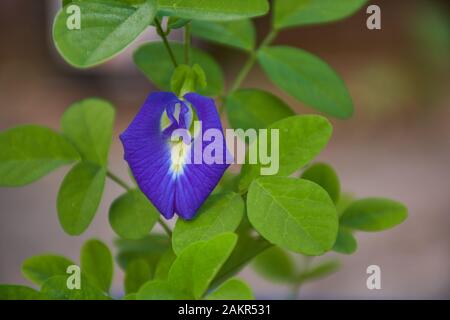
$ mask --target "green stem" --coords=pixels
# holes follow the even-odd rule
[[[158,222],[160,225],[162,227],[169,237],[173,236],[172,235],[172,232],[170,228],[162,218],[159,218]]]
[[[256,54],[255,52],[251,52],[249,57],[241,70],[237,76],[231,87],[230,92],[233,92],[237,90],[245,79],[252,68],[256,60]]]
[[[304,283],[304,278],[303,280],[302,275],[308,272],[312,261],[314,257],[310,256],[304,256],[304,265],[302,269],[302,271],[296,283],[293,284],[292,289],[291,295],[293,300],[298,300],[300,291],[301,288]]]
[[[168,52],[172,62],[175,68],[178,66],[175,56],[170,46],[170,44],[164,31],[163,31],[161,23],[159,19],[157,18],[154,19],[157,31],[159,35],[162,39],[165,46]]]
[[[184,48],[185,60],[185,64],[190,65],[190,60],[191,42],[191,23],[187,23],[185,26],[184,31]]]
[[[250,56],[236,78],[231,87],[230,92],[233,92],[237,90],[248,75],[252,68],[255,62],[256,62],[257,54],[260,50],[268,45],[275,39],[277,35],[277,31],[273,30],[266,36],[266,37],[261,44],[257,50],[250,53]]]
[[[107,174],[107,176],[113,181],[115,182],[126,190],[129,191],[132,189],[129,185],[117,176],[110,171],[108,169]]]
[[[129,185],[116,175],[110,171],[108,169],[107,173],[107,177],[109,178],[127,191],[133,190],[131,189],[133,188],[129,186]],[[159,218],[158,222],[170,238],[172,236],[172,232],[168,225],[167,225],[165,221],[160,218]]]

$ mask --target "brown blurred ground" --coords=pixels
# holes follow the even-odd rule
[[[354,118],[347,121],[334,121],[335,133],[329,146],[319,158],[332,164],[340,175],[344,189],[359,197],[370,196],[386,196],[404,202],[410,210],[410,218],[398,228],[380,234],[359,234],[359,251],[351,256],[341,256],[342,270],[329,278],[303,286],[300,298],[450,298],[450,125],[449,55],[437,66],[422,52],[426,45],[414,36],[414,26],[427,6],[440,3],[443,10],[448,10],[447,1],[394,1],[382,0],[374,2],[382,7],[383,31],[370,31],[365,28],[365,15],[363,11],[346,21],[324,26],[310,27],[283,32],[276,42],[304,48],[326,59],[344,78],[355,101],[356,111]],[[0,130],[26,123],[37,123],[58,129],[60,116],[72,102],[90,96],[98,96],[111,100],[117,107],[117,123],[110,161],[113,169],[125,177],[127,173],[117,136],[125,127],[153,87],[130,63],[131,48],[118,59],[99,69],[81,72],[67,67],[55,53],[50,36],[51,15],[50,2],[25,0],[1,0],[0,12]],[[66,169],[62,169],[35,184],[18,189],[0,189],[0,283],[25,283],[20,274],[20,265],[25,258],[43,252],[58,252],[78,260],[78,250],[85,239],[96,236],[110,243],[114,237],[107,219],[108,204],[122,191],[108,183],[102,205],[92,225],[82,237],[73,238],[64,234],[58,224],[55,206],[58,187]],[[229,81],[242,65],[237,52],[198,43],[214,55],[223,67]],[[284,298],[289,290],[262,280],[248,269],[242,275],[250,281],[259,297]],[[246,87],[259,86],[279,94],[299,112],[313,112],[273,87],[257,67],[245,83]],[[366,266],[377,263],[382,269],[382,291],[369,291],[366,287]],[[267,28],[268,19],[258,19],[258,31],[262,34]],[[117,271],[114,289],[118,292],[122,275]],[[153,34],[147,33],[141,38],[150,39]]]

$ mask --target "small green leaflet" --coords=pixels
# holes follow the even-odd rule
[[[340,227],[339,229],[337,238],[335,243],[333,247],[333,251],[344,254],[350,254],[354,253],[357,249],[357,242],[355,238],[350,230],[344,227]]]
[[[264,70],[273,83],[300,101],[317,110],[338,118],[345,119],[351,117],[353,113],[353,103],[349,93],[343,81],[329,65],[322,60],[308,52],[300,49],[284,46],[276,46],[274,47],[267,47],[259,51],[258,55],[258,59]]]
[[[161,300],[172,299],[176,300],[183,299],[199,299],[203,297],[211,282],[214,278],[235,247],[237,239],[236,235],[232,233],[223,233],[210,240],[195,242],[183,250],[174,261],[170,269],[167,280],[153,280],[145,284],[139,291],[137,295],[137,299],[144,299]]]
[[[293,178],[275,177],[265,177],[254,180],[250,187],[247,198],[248,218],[255,229],[267,240],[288,250],[309,255],[322,255],[333,247],[336,239],[338,228],[338,221],[336,209],[327,192],[318,185],[307,180]]]
[[[38,285],[42,285],[45,281],[51,277],[59,275],[67,275],[67,268],[75,263],[63,256],[47,254],[29,257],[23,262],[22,267],[22,274],[28,279],[34,283]]]
[[[356,12],[369,1],[367,0],[275,0],[274,13],[274,17],[273,21],[275,29],[280,29],[292,27],[331,22],[346,18]]]
[[[197,37],[205,39],[209,41],[229,46],[247,51],[251,51],[254,49],[256,40],[256,31],[251,20],[249,19],[243,19],[245,20],[226,21],[220,22],[192,20],[192,34]]]
[[[113,202],[110,208],[109,215],[109,221],[114,231],[121,237],[125,239],[136,240],[143,238],[152,230],[159,217],[159,213],[149,201],[142,193],[142,192],[136,189],[137,190],[131,190],[122,195]]]
[[[80,289],[72,290],[68,288],[67,283],[67,276],[55,276],[50,278],[43,284],[41,289],[41,293],[47,297],[52,300],[111,300],[111,298],[103,293],[100,289],[90,283],[83,277],[81,279]]]
[[[279,129],[279,165],[278,176],[288,176],[295,172],[315,158],[327,144],[332,134],[332,127],[330,123],[326,118],[315,115],[290,116],[269,126],[268,129]],[[243,167],[239,184],[239,189],[242,191],[246,190],[252,181],[261,175],[261,164],[252,165],[247,163]],[[272,146],[271,140],[267,150],[271,150]]]
[[[340,195],[340,184],[339,179],[334,169],[330,165],[323,163],[316,163],[311,166],[304,171],[301,177],[302,178],[316,183],[326,190],[335,204],[338,202]]]
[[[81,250],[81,255],[80,259],[81,263],[81,269],[84,276],[88,279],[90,283],[104,292],[109,292],[111,286],[113,273],[113,259],[109,248],[102,242],[95,239],[91,239],[84,244]]]
[[[289,106],[280,99],[269,92],[257,89],[241,89],[228,95],[225,102],[228,120],[233,128],[247,130],[251,128],[256,129],[261,129],[266,128],[275,122],[294,115],[294,113]]]
[[[220,286],[213,292],[206,297],[206,300],[253,300],[255,299],[251,289],[244,281],[237,279],[230,279],[225,282]]]
[[[375,198],[368,198],[355,201],[346,208],[340,219],[340,223],[348,228],[363,231],[367,231],[372,232],[381,231],[392,228],[403,222],[407,217],[407,209],[403,204],[389,199]]]
[[[76,67],[83,68],[91,67],[104,62],[112,58],[119,53],[135,40],[149,25],[153,20],[156,13],[156,0],[147,0],[136,7],[122,2],[107,0],[93,0],[87,1],[75,0],[70,3],[79,7],[80,11],[80,28],[68,28],[68,24],[75,18],[73,11],[67,11],[70,6],[62,8],[55,18],[53,29],[53,37],[56,47],[65,60],[72,65]]]
[[[101,166],[106,166],[107,164],[109,150],[112,139],[112,135],[114,123],[115,111],[113,106],[107,101],[95,98],[91,98],[73,104],[64,114],[61,121],[62,130],[64,134],[76,147],[82,156],[84,161],[92,162]]]
[[[124,284],[125,292],[127,295],[138,292],[144,283],[148,282],[152,277],[152,271],[150,267],[146,261],[142,259],[138,259],[130,262],[126,268]]]
[[[101,200],[105,183],[106,175],[106,169],[90,163],[85,162],[81,162],[74,167],[65,177],[58,193],[57,206],[58,215],[60,223],[66,233],[70,235],[80,235],[88,228],[94,217]]]
[[[295,279],[296,275],[296,267],[294,262],[291,256],[287,252],[282,249],[278,247],[272,247],[263,252],[254,259],[252,265],[256,272],[262,276],[275,282],[287,283],[291,283]]]
[[[29,287],[18,285],[10,285],[0,284],[0,300],[46,300],[46,296],[43,294]]]
[[[191,221],[187,221],[180,219],[177,220],[173,233],[172,240],[172,244],[174,251],[178,254],[192,243],[203,240],[208,240],[222,233],[235,231],[242,219],[244,212],[244,202],[240,195],[229,192],[210,196],[199,210],[196,218]]]
[[[0,186],[10,187],[21,186],[34,182],[57,168],[74,162],[79,160],[80,156],[70,143],[63,136],[48,128],[32,125],[27,125],[10,129],[0,133],[0,146],[1,150],[0,157]]]
[[[269,11],[269,5],[267,0],[248,0],[244,1],[240,0],[209,0],[205,1],[193,0],[158,0],[158,7],[159,13],[170,16],[174,16],[185,19],[206,20],[234,20],[264,15]]]

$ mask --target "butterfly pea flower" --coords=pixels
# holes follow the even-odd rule
[[[223,135],[223,130],[219,116],[213,100],[195,93],[188,93],[181,99],[171,92],[157,92],[149,95],[143,106],[127,129],[121,134],[120,138],[124,147],[125,158],[139,187],[147,197],[166,219],[170,219],[176,214],[187,220],[194,218],[197,211],[218,183],[228,166],[227,161],[219,161],[215,164],[208,161],[198,161],[193,150],[200,145],[203,151],[210,142],[203,140],[203,133],[210,129],[217,129]],[[179,130],[187,131],[191,128],[195,113],[201,123],[201,132],[194,132],[189,139],[172,139]],[[225,140],[222,138],[220,154],[227,154]],[[169,123],[164,125],[164,120]]]

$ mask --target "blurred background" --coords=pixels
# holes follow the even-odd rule
[[[380,6],[382,14],[382,31],[367,30],[365,9],[347,20],[331,24],[283,31],[275,43],[301,47],[325,59],[344,79],[355,102],[355,117],[346,121],[333,121],[335,132],[329,146],[318,158],[333,165],[340,176],[343,189],[357,197],[378,196],[396,199],[406,204],[409,209],[409,219],[397,228],[381,233],[371,234],[365,233],[357,234],[360,249],[352,256],[338,256],[342,262],[341,270],[328,278],[303,285],[299,299],[321,298],[328,299],[360,298],[365,299],[450,299],[450,6],[447,0],[378,0],[370,2]],[[51,23],[60,1],[1,0],[0,8],[0,130],[26,123],[35,123],[58,129],[60,116],[72,102],[95,95],[113,101],[117,109],[117,121],[110,159],[112,170],[127,178],[127,171],[118,137],[130,121],[150,91],[155,89],[134,66],[131,59],[132,48],[102,67],[83,71],[72,69],[57,55],[51,40]],[[0,283],[25,283],[19,268],[24,258],[44,252],[60,253],[78,261],[79,248],[87,238],[97,237],[111,244],[115,236],[108,223],[108,205],[123,191],[111,183],[107,184],[101,207],[88,231],[80,237],[71,237],[62,232],[58,222],[55,203],[59,185],[68,168],[64,168],[27,187],[12,189],[0,188]],[[227,80],[231,81],[242,66],[243,58],[239,52],[197,41],[196,45],[211,53],[223,67]],[[251,284],[258,298],[287,298],[290,293],[288,287],[263,280],[248,267],[240,275]],[[243,87],[262,87],[279,95],[299,113],[313,113],[312,109],[307,108],[274,87],[259,68],[255,68],[245,82]],[[382,290],[368,290],[366,286],[366,267],[373,264],[380,265],[382,273]],[[263,37],[271,21],[266,17],[256,20],[259,37]],[[116,268],[113,292],[118,296],[121,292],[123,274]],[[141,36],[141,41],[156,40],[156,34],[151,29]]]

